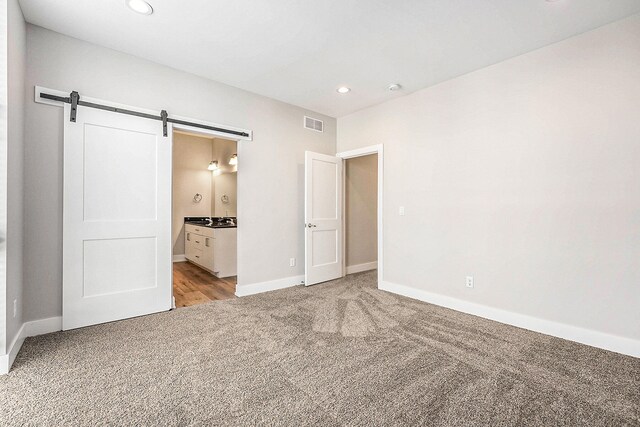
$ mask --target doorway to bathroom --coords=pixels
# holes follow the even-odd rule
[[[175,130],[173,134],[172,203],[173,296],[176,308],[191,306],[215,300],[234,298],[237,281],[237,176],[238,166],[237,141],[223,138]]]

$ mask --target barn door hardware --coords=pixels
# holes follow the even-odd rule
[[[98,109],[155,120],[162,121],[163,127],[163,134],[166,138],[168,130],[167,123],[173,123],[203,129],[224,133],[237,136],[246,137],[251,136],[246,132],[221,128],[183,120],[169,118],[166,110],[162,110],[159,116],[157,115],[105,105],[90,102],[81,100],[78,91],[72,91],[69,97],[60,96],[41,92],[40,98],[71,104],[70,121],[76,123],[77,111],[78,106],[81,106]]]
[[[71,106],[70,117],[70,121],[72,122],[76,122],[77,108],[79,100],[79,93],[75,91],[72,91],[70,95]]]

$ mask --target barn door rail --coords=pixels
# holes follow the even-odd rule
[[[71,122],[76,122],[77,112],[78,106],[93,108],[112,112],[161,121],[163,125],[163,135],[167,137],[167,123],[173,123],[218,132],[244,137],[251,136],[246,132],[222,128],[189,121],[170,118],[166,110],[162,110],[159,115],[151,114],[122,108],[95,103],[81,100],[79,93],[73,90],[68,97],[41,92],[40,97],[44,99],[71,104],[70,119]]]

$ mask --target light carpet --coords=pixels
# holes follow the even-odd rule
[[[0,378],[0,425],[74,426],[117,425],[142,426],[231,425],[312,425],[545,426],[587,426],[640,425],[640,360],[494,322],[376,290],[376,272],[367,272],[308,288],[298,287],[232,300],[220,301],[139,318],[27,339],[10,374]]]

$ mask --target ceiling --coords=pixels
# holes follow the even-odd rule
[[[151,16],[139,15],[128,9],[123,0],[20,0],[27,22],[71,36],[335,117],[339,117],[547,45],[639,12],[640,0],[474,0],[188,0],[148,0],[155,10]],[[401,83],[403,90],[390,93],[386,88],[391,83]],[[353,90],[345,95],[338,94],[335,89],[344,84]]]

